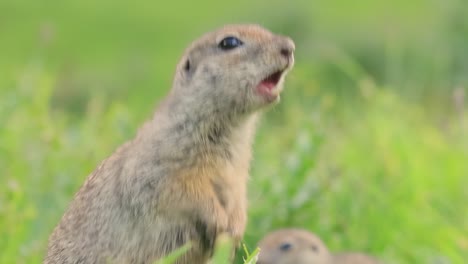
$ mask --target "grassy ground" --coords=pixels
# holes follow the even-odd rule
[[[468,263],[468,112],[462,95],[468,93],[468,52],[465,45],[468,40],[468,8],[463,1],[381,1],[360,0],[347,3],[335,1],[299,1],[286,3],[271,1],[225,3],[218,1],[194,2],[184,9],[176,3],[162,4],[150,1],[69,1],[0,1],[0,263],[40,263],[44,253],[47,237],[88,173],[120,144],[133,136],[139,124],[150,115],[153,108],[169,89],[174,67],[186,44],[203,32],[225,23],[244,21],[261,23],[274,31],[290,35],[295,39],[297,66],[289,76],[281,104],[264,116],[255,144],[249,198],[249,222],[245,238],[246,246],[252,251],[260,237],[274,228],[295,226],[307,228],[319,234],[332,251],[359,250],[371,253],[390,263]]]

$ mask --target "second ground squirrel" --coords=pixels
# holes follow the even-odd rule
[[[274,231],[266,235],[258,244],[260,251],[257,264],[381,264],[374,258],[362,253],[356,253],[352,252],[348,253],[333,254],[329,252],[326,246],[318,236],[306,230],[300,229],[288,228]]]
[[[206,263],[211,256],[217,236],[221,233],[226,233],[237,241],[242,238],[246,223],[246,189],[255,123],[259,110],[278,101],[285,75],[293,66],[294,42],[289,38],[274,34],[257,25],[231,25],[207,34],[191,44],[182,57],[177,67],[171,91],[156,111],[152,119],[142,126],[134,139],[120,147],[91,174],[75,196],[68,209],[50,237],[48,251],[44,263],[48,264],[87,263],[152,263],[191,240],[192,248],[175,263]]]

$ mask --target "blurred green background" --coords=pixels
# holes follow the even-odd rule
[[[251,179],[249,183],[249,222],[244,241],[250,250],[265,233],[276,228],[293,226],[306,228],[317,233],[332,251],[354,250],[368,252],[389,263],[468,264],[468,111],[466,107],[468,79],[468,6],[463,0],[357,1],[195,1],[191,2],[123,1],[15,1],[1,0],[0,5],[0,263],[40,263],[44,255],[48,236],[86,176],[119,145],[134,135],[139,124],[151,116],[153,109],[168,91],[177,61],[187,44],[203,33],[227,23],[252,22],[261,24],[275,32],[291,36],[296,42],[296,67],[288,76],[281,103],[265,115],[260,125],[255,145]]]

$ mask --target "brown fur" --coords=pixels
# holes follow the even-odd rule
[[[257,112],[266,106],[278,101],[285,73],[292,67],[294,44],[289,38],[275,35],[257,25],[235,25],[225,27],[205,35],[190,46],[186,51],[177,67],[171,91],[155,113],[153,118],[141,127],[135,138],[122,146],[91,174],[75,196],[68,209],[50,237],[48,251],[44,263],[151,263],[188,242],[192,241],[192,248],[177,263],[206,263],[210,257],[218,234],[225,233],[239,241],[243,235],[246,222],[246,187]],[[266,97],[256,92],[256,85],[276,70],[284,70],[281,80],[273,91],[277,96]],[[225,36],[236,36],[244,42],[242,46],[228,51],[219,49],[218,44]],[[291,51],[290,57],[280,53],[281,48]]]
[[[304,230],[290,228],[292,229],[282,229],[274,231],[265,236],[258,244],[260,251],[257,264],[331,264],[331,256],[326,246],[318,236]],[[288,248],[284,248],[287,244]]]
[[[380,262],[370,256],[360,253],[349,253],[331,254],[325,245],[318,236],[306,230],[298,229],[281,229],[272,232],[265,236],[258,244],[260,252],[257,264],[379,264]],[[288,245],[287,249],[284,245]]]

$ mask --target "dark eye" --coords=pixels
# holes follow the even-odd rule
[[[235,37],[229,36],[231,37],[227,37],[222,40],[221,41],[218,45],[221,49],[226,50],[234,49],[235,48],[239,46],[243,45],[243,42],[237,38]]]
[[[319,250],[317,246],[315,245],[311,245],[311,249],[316,252],[320,251]]]
[[[286,242],[286,243],[281,244],[279,248],[281,249],[279,250],[285,251],[289,251],[287,250],[291,249],[292,245],[291,244]]]

